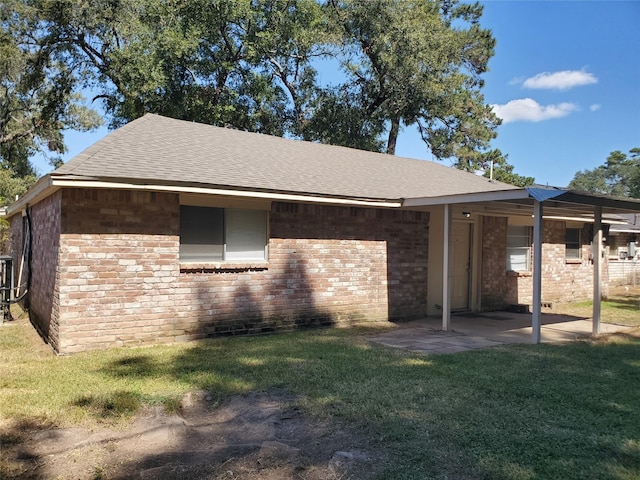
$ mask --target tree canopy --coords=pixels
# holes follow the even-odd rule
[[[40,151],[59,154],[65,151],[62,133],[64,129],[86,130],[99,125],[101,120],[97,114],[83,105],[81,97],[76,90],[78,82],[77,73],[65,62],[56,42],[50,42],[37,30],[39,23],[34,21],[33,9],[23,2],[7,1],[0,5],[0,200],[4,202],[24,192],[37,178],[29,157]]]
[[[605,194],[614,196],[640,198],[640,148],[636,147],[629,150],[629,155],[617,150],[610,153],[604,164],[590,170],[577,171],[568,188],[587,192]]]
[[[0,149],[4,169],[19,178],[33,174],[28,159],[35,151],[45,149],[57,153],[64,151],[63,130],[93,128],[100,120],[83,104],[78,91],[92,91],[114,128],[150,112],[186,120],[394,154],[400,129],[416,125],[429,151],[438,159],[448,159],[458,168],[474,172],[488,170],[490,162],[512,182],[531,180],[516,175],[503,154],[489,147],[500,121],[484,101],[482,77],[494,52],[495,41],[490,31],[481,27],[482,6],[453,0],[324,0],[10,0],[1,6],[0,57]],[[338,73],[332,80],[321,79],[322,66],[331,65]]]

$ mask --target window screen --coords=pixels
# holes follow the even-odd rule
[[[217,208],[186,206],[180,206],[180,261],[202,261],[223,260],[223,254],[224,236],[223,232],[224,218],[224,210]]]
[[[265,260],[266,233],[266,212],[257,210],[225,209],[226,254],[225,260]]]
[[[580,254],[581,246],[580,239],[581,229],[577,228],[566,228],[566,242],[565,259],[580,259]]]
[[[266,260],[267,228],[267,212],[259,210],[227,209],[206,207],[180,206],[180,260],[184,262],[204,262],[230,260],[240,261],[249,260]]]
[[[531,227],[525,226],[508,226],[507,231],[507,270],[512,271],[529,271],[531,263]]]

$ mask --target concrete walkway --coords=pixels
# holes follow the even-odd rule
[[[394,330],[371,336],[372,341],[391,347],[404,348],[412,351],[430,353],[454,353],[506,344],[532,344],[531,315],[506,312],[488,312],[452,315],[451,320],[451,330],[446,332],[441,330],[441,318],[429,317],[422,320],[398,324]],[[591,335],[592,329],[592,320],[554,314],[542,314],[541,342],[545,343],[554,343],[565,342]],[[600,323],[600,333],[622,332],[629,329],[629,327]]]

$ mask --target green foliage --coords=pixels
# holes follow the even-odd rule
[[[12,0],[2,5],[2,76],[8,96],[21,112],[21,117],[0,114],[0,132],[3,157],[19,179],[30,174],[28,158],[44,145],[55,154],[64,151],[62,132],[67,128],[86,129],[98,124],[95,113],[85,107],[76,92],[86,87],[94,90],[114,128],[150,112],[191,121],[390,153],[394,153],[399,130],[416,124],[428,149],[439,159],[453,159],[456,167],[470,171],[487,170],[491,159],[497,165],[507,165],[500,151],[488,149],[499,121],[484,102],[481,77],[496,45],[490,31],[480,27],[482,6],[451,0],[436,2],[408,2],[401,0],[265,0],[193,1],[174,0]],[[337,65],[342,74],[333,84],[321,83],[316,67],[325,60]]]
[[[499,154],[494,162],[493,169],[493,179],[502,182],[521,187],[527,187],[533,185],[536,180],[532,177],[525,177],[513,172],[514,167],[506,162],[506,157]],[[484,177],[491,178],[491,168],[485,170]]]
[[[397,125],[420,124],[428,144],[439,158],[456,157],[476,159],[475,151],[486,146],[498,121],[479,93],[480,77],[493,53],[494,41],[489,31],[479,28],[482,7],[455,2],[410,2],[392,0],[329,2],[271,0],[262,2],[235,0],[226,2],[138,0],[128,2],[68,0],[33,0],[18,2],[30,6],[32,21],[47,42],[66,55],[66,60],[87,83],[97,88],[115,125],[137,118],[146,112],[257,131],[330,141],[327,127],[346,110],[350,119],[357,112],[362,119],[350,134],[373,137],[365,140],[351,139],[348,143],[376,148],[381,145],[375,137],[385,130],[398,133]],[[345,81],[333,87],[319,87],[313,60],[331,58],[344,67]],[[333,105],[323,109],[325,99]],[[336,143],[344,143],[340,133]],[[307,131],[309,122],[316,125]]]
[[[0,205],[6,205],[14,201],[17,196],[21,196],[36,182],[37,178],[35,174],[19,175],[9,168],[0,168]]]
[[[327,2],[326,11],[333,22],[341,27],[341,54],[338,58],[343,66],[348,88],[355,93],[355,101],[343,104],[347,109],[355,105],[366,119],[381,124],[388,135],[385,145],[386,152],[393,154],[398,134],[402,126],[417,125],[424,141],[437,159],[455,158],[457,167],[471,172],[489,167],[486,158],[489,141],[495,137],[495,129],[500,122],[486,103],[480,91],[483,83],[480,77],[487,69],[487,62],[492,55],[495,43],[490,31],[480,28],[479,23],[483,8],[478,4],[461,4],[456,0],[444,2],[407,2],[387,0],[368,1],[364,0],[332,1]],[[335,120],[323,118],[330,125]]]
[[[80,95],[74,92],[78,85],[77,73],[67,61],[63,51],[45,35],[38,37],[40,31],[36,11],[29,3],[11,0],[0,4],[0,199],[3,203],[26,190],[35,181],[36,173],[29,159],[38,152],[64,153],[63,133],[64,129],[87,130],[98,126],[101,121],[96,113],[84,106]]]
[[[621,197],[627,197],[640,198],[640,148],[632,148],[628,155],[620,151],[611,152],[607,158],[606,163],[591,170],[578,171],[569,185],[571,189],[594,193],[597,193]]]

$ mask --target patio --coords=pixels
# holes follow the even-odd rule
[[[431,317],[411,322],[397,324],[397,329],[381,334],[372,335],[370,340],[390,347],[403,348],[411,351],[438,354],[455,353],[507,344],[532,344],[531,314],[523,314],[499,311],[495,312],[455,314],[451,316],[451,330],[442,331],[442,320],[438,317]],[[592,319],[548,313],[541,316],[541,343],[555,343],[572,341],[590,335],[592,331]],[[600,332],[604,334],[625,331],[630,327],[601,323]]]

